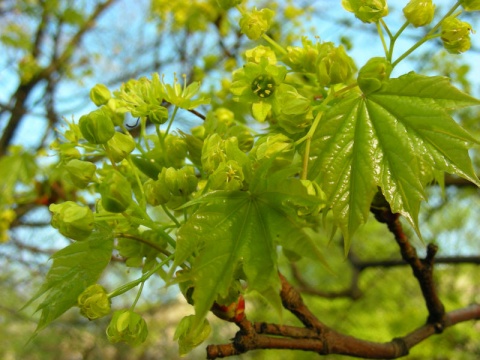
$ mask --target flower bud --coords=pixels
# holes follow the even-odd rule
[[[165,140],[165,148],[166,166],[171,166],[177,168],[181,167],[184,163],[185,159],[187,155],[187,145],[184,139],[174,135],[168,135]]]
[[[92,180],[95,174],[96,170],[96,166],[92,163],[87,161],[83,161],[75,159],[71,159],[64,167],[67,172],[69,176],[69,180],[73,183],[73,185],[83,190]]]
[[[227,136],[230,137],[234,137],[236,138],[238,143],[238,147],[241,151],[246,152],[250,151],[252,147],[254,142],[254,138],[247,127],[240,125],[236,125],[232,127],[227,131]]]
[[[135,142],[131,136],[119,132],[115,132],[114,136],[107,142],[109,150],[109,153],[114,162],[119,162],[126,158],[135,148]]]
[[[385,58],[379,57],[374,57],[369,60],[359,71],[357,82],[360,88],[364,94],[368,94],[380,89],[384,82],[388,81],[392,69],[392,65]]]
[[[115,213],[119,213],[126,210],[132,201],[132,191],[131,186],[127,179],[119,172],[115,170],[110,170],[102,181],[99,188],[103,208],[107,211]]]
[[[352,59],[347,54],[343,46],[336,47],[336,49],[332,43],[323,43],[319,48],[319,55],[317,61],[317,78],[320,85],[324,87],[340,83],[346,83],[351,77],[355,71],[355,65]]]
[[[293,143],[291,139],[286,136],[282,134],[274,134],[265,137],[257,142],[257,146],[254,148],[255,150],[257,160],[265,158],[270,158],[275,155],[279,153],[287,153],[293,151]]]
[[[388,6],[385,0],[342,0],[342,6],[348,11],[354,13],[355,16],[362,21],[368,23],[376,22],[388,14]]]
[[[177,326],[173,339],[178,340],[179,348],[179,354],[182,358],[194,348],[201,344],[209,335],[211,331],[210,325],[207,319],[204,319],[202,323],[195,328],[193,327],[195,322],[195,315],[190,315],[181,319],[181,320]]]
[[[169,190],[166,186],[164,182],[164,178],[166,173],[166,168],[164,168],[165,172],[161,171],[163,172],[158,176],[163,180],[158,180],[156,181],[152,179],[147,180],[144,184],[144,190],[146,199],[149,204],[153,206],[156,206],[165,204],[171,199],[172,195]],[[162,177],[162,173],[164,174]]]
[[[91,320],[99,318],[109,314],[111,310],[111,303],[104,288],[100,285],[96,284],[90,286],[82,292],[79,296],[77,301],[80,308],[80,313],[84,316]]]
[[[111,98],[111,94],[109,90],[105,85],[101,84],[97,84],[91,89],[90,94],[90,98],[93,102],[95,105],[100,106],[107,104],[108,100]]]
[[[260,38],[271,26],[272,20],[275,14],[272,10],[266,8],[259,11],[254,7],[253,11],[244,13],[241,18],[239,23],[241,30],[248,38],[252,40],[256,40]]]
[[[297,133],[303,131],[312,124],[313,117],[311,109],[311,101],[305,97],[298,93],[297,89],[290,85],[282,84],[279,88],[277,98],[280,108],[280,112],[275,119],[278,123],[278,125],[289,133]]]
[[[165,173],[164,177],[164,183],[172,195],[177,196],[185,196],[191,193],[196,190],[197,183],[197,179],[195,175],[193,167],[189,166],[184,167],[184,168],[177,170],[171,167],[165,170],[165,172],[162,169],[162,174]]]
[[[411,0],[403,9],[404,15],[409,22],[416,27],[424,26],[429,24],[433,20],[435,7],[431,0]]]
[[[223,320],[230,322],[238,323],[245,318],[245,301],[243,296],[239,295],[238,300],[227,305],[222,305],[215,302],[212,307],[211,310],[216,316]]]
[[[111,343],[124,342],[131,346],[136,346],[144,342],[148,335],[148,329],[145,320],[140,315],[129,310],[123,310],[121,311],[115,311],[111,321],[106,331],[107,337]]]
[[[79,127],[82,134],[85,139],[89,142],[93,144],[101,144],[105,143],[114,136],[115,130],[114,124],[111,117],[111,112],[107,108],[103,107],[91,112],[87,115],[82,116],[79,121]]]
[[[470,24],[462,21],[454,17],[448,17],[443,20],[441,27],[441,39],[446,50],[450,53],[455,54],[459,54],[468,50],[471,46],[470,39],[470,33],[472,32],[472,28]]]
[[[53,214],[51,224],[54,228],[58,229],[61,234],[75,240],[83,240],[89,237],[89,236],[93,230],[94,218],[92,211],[87,207],[79,205],[71,201],[69,201],[59,204],[50,204],[49,209]]]
[[[461,4],[466,11],[480,11],[480,0],[463,0]]]

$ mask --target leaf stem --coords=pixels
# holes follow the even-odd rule
[[[376,24],[377,31],[381,41],[385,54],[385,55],[388,59],[388,55],[389,51],[385,40],[381,26],[379,21],[377,21]],[[386,27],[386,25],[384,22],[384,27]],[[389,34],[389,31],[388,32]]]
[[[276,49],[281,53],[285,55],[287,55],[287,51],[280,45],[274,40],[272,38],[265,34],[263,34],[262,37],[265,40]]]
[[[163,203],[161,206],[167,216],[174,222],[177,227],[180,227],[181,225],[176,218],[168,209]]]
[[[171,117],[164,135],[164,137],[165,139],[168,134],[174,119],[176,115],[179,108],[177,107],[179,106],[175,106]]]
[[[308,132],[304,137],[300,139],[295,142],[295,145],[298,145],[304,141],[306,141],[305,150],[303,158],[302,172],[300,178],[300,179],[305,180],[307,179],[308,167],[309,156],[311,143],[311,140],[315,132],[318,125],[323,114],[323,111],[319,111],[314,120],[311,127]]]
[[[139,278],[121,286],[110,293],[106,296],[110,299],[114,297],[118,296],[126,292],[135,287],[139,284],[144,282],[155,273],[162,267],[174,258],[174,255],[172,254],[161,262],[156,265],[150,270],[144,274]]]
[[[405,21],[401,28],[397,31],[395,35],[391,36],[390,37],[390,45],[388,54],[387,59],[390,63],[392,61],[394,48],[396,41],[402,32],[408,27],[410,23],[407,21]]]

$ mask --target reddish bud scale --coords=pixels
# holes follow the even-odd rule
[[[223,320],[235,323],[239,323],[241,321],[245,318],[245,301],[242,295],[240,295],[237,301],[232,303],[229,305],[221,305],[215,302],[212,307],[211,310],[216,316]]]

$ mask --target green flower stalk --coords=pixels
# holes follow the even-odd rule
[[[99,106],[106,105],[111,97],[111,94],[109,90],[105,85],[101,84],[97,84],[91,89],[90,94],[90,98],[93,102],[95,105]]]
[[[148,329],[145,320],[138,314],[129,310],[123,310],[121,311],[115,311],[115,312],[109,325],[106,330],[107,338],[111,343],[124,342],[131,346],[135,346],[139,345],[145,341],[148,335]]]
[[[272,20],[275,14],[273,10],[267,9],[263,9],[259,11],[255,6],[252,11],[244,13],[241,18],[239,24],[242,32],[251,40],[257,40],[267,31],[268,31],[272,23]]]
[[[455,54],[459,54],[464,52],[470,49],[471,44],[470,39],[470,33],[472,32],[472,28],[470,24],[462,21],[454,17],[448,17],[443,20],[441,27],[441,39],[443,43],[445,49],[450,53]]]
[[[388,16],[388,6],[386,0],[342,0],[342,6],[348,11],[353,13],[357,18],[366,23],[371,23],[379,21],[383,17]]]
[[[51,224],[54,228],[58,229],[61,234],[75,240],[84,240],[89,237],[93,230],[94,224],[94,216],[91,210],[87,207],[79,205],[71,201],[69,201],[59,204],[50,204],[49,209],[53,214]]]
[[[419,27],[427,25],[433,20],[435,10],[435,6],[432,2],[432,0],[411,0],[403,9],[404,16],[410,23],[416,27]]]
[[[81,315],[85,316],[90,320],[98,319],[109,314],[111,310],[111,303],[104,288],[100,285],[96,284],[90,286],[86,289],[80,295],[77,300]]]

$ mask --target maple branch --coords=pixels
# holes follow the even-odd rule
[[[415,277],[419,283],[429,314],[427,321],[430,324],[435,324],[436,331],[442,332],[445,326],[445,308],[438,295],[433,277],[434,258],[438,250],[438,246],[432,243],[427,246],[427,253],[425,259],[420,259],[417,254],[416,250],[411,244],[408,238],[404,232],[400,220],[400,214],[392,212],[389,206],[378,209],[371,209],[378,221],[386,224],[388,228],[394,236],[396,241],[399,246],[403,260],[409,264]]]
[[[284,306],[301,320],[305,327],[298,327],[264,323],[252,323],[245,318],[237,323],[239,330],[230,344],[211,345],[207,346],[207,359],[217,359],[245,353],[251,350],[268,349],[283,349],[309,351],[322,355],[333,354],[338,354],[369,359],[394,359],[408,355],[410,349],[429,337],[438,333],[437,324],[428,323],[414,330],[403,337],[395,338],[388,342],[382,343],[364,340],[340,333],[321,323],[310,311],[305,305],[298,291],[293,288],[280,273],[282,288],[280,292]],[[473,304],[465,308],[460,309],[444,314],[444,326],[449,327],[459,323],[471,320],[480,319],[480,304]]]

